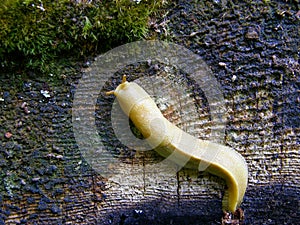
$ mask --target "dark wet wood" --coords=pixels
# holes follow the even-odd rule
[[[40,90],[45,89],[44,83],[30,80],[25,81],[20,92],[13,92],[11,79],[5,79],[1,86],[0,93],[4,100],[0,105],[1,109],[0,170],[0,224],[201,224],[220,224],[222,216],[221,199],[225,185],[223,180],[209,174],[183,169],[178,172],[170,171],[148,170],[149,166],[164,160],[153,151],[138,153],[126,148],[115,140],[110,123],[110,111],[113,98],[99,95],[96,120],[100,135],[107,147],[120,162],[118,169],[120,174],[112,179],[104,178],[93,170],[81,155],[73,135],[72,126],[72,98],[82,74],[70,74],[62,84],[49,84],[50,99],[41,95]],[[299,46],[299,6],[296,1],[282,2],[252,1],[248,3],[228,2],[225,8],[210,0],[200,4],[195,1],[178,1],[169,8],[166,18],[158,18],[152,32],[152,38],[161,38],[165,35],[169,35],[171,41],[183,45],[201,56],[212,69],[223,89],[228,121],[226,129],[225,144],[234,148],[244,156],[249,166],[249,185],[242,207],[245,214],[244,224],[292,224],[300,219],[298,210],[300,182],[299,169],[299,155],[300,123],[299,117],[300,87]],[[209,136],[211,124],[205,97],[200,91],[167,104],[167,98],[159,100],[160,106],[169,120],[197,137],[207,139]],[[156,67],[155,62],[151,68],[145,64],[130,66],[117,74],[106,86],[106,91],[111,90],[123,73],[130,73],[132,79],[157,74],[164,77],[170,76],[163,65]],[[185,77],[181,72],[168,68],[179,77]],[[4,137],[7,132],[11,133],[12,137]],[[21,106],[27,102],[27,111]]]

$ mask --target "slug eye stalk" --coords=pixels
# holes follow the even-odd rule
[[[225,192],[222,202],[223,210],[228,211],[235,212],[241,203],[243,199],[247,186],[248,178],[248,169],[245,159],[237,152],[232,148],[208,141],[195,138],[174,125],[165,118],[157,107],[155,103],[143,88],[133,82],[127,82],[124,74],[121,84],[114,91],[110,91],[105,94],[115,94],[122,109],[130,118],[134,124],[140,131],[150,145],[162,156],[167,157],[171,154],[176,156],[173,162],[183,165],[188,162],[189,167],[199,169],[201,163],[208,165],[205,170],[210,173],[219,176],[225,180],[228,188]],[[150,126],[154,120],[159,120],[162,126]]]
[[[122,76],[122,80],[121,84],[124,84],[127,80],[127,79],[126,75],[124,75]],[[115,94],[115,91],[113,90],[111,91],[109,91],[104,94],[109,95]]]

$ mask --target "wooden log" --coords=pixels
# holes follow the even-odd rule
[[[111,152],[120,163],[116,168],[118,174],[112,179],[104,177],[93,169],[82,156],[75,139],[72,124],[72,97],[81,78],[80,73],[66,78],[63,84],[57,85],[49,84],[50,98],[43,97],[39,92],[44,88],[41,82],[29,80],[24,81],[22,88],[18,93],[12,90],[12,79],[3,77],[0,92],[1,122],[0,169],[0,224],[195,224],[221,224],[221,201],[225,185],[223,180],[210,174],[173,167],[163,170],[154,166],[164,160],[153,151],[140,152],[131,150],[120,143],[114,135],[110,119],[113,98],[107,98],[99,94],[95,118],[99,134],[107,150]],[[242,207],[245,213],[245,224],[294,224],[299,218],[299,149],[299,97],[300,72],[299,63],[299,19],[298,15],[299,5],[295,2],[286,3],[280,2],[265,3],[258,1],[239,3],[228,2],[226,6],[208,1],[201,3],[197,1],[177,1],[173,6],[167,9],[168,13],[165,18],[156,18],[166,21],[158,24],[152,36],[160,38],[166,35],[174,42],[186,47],[202,57],[211,68],[222,89],[225,98],[227,124],[224,144],[233,147],[246,158],[249,168],[249,186]],[[112,90],[124,72],[129,74],[132,79],[161,77],[167,80],[175,76],[183,80],[177,84],[186,89],[189,94],[184,96],[167,91],[165,96],[157,98],[159,106],[169,120],[197,137],[205,139],[209,138],[212,125],[210,118],[210,109],[202,89],[196,89],[184,79],[187,75],[173,68],[154,62],[145,62],[127,67],[115,74],[102,91]],[[97,72],[94,66],[84,73]],[[22,106],[25,101],[28,110],[25,112]],[[7,132],[12,133],[10,137],[4,136]]]

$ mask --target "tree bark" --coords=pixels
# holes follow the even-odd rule
[[[106,148],[119,163],[112,165],[116,173],[111,177],[104,177],[93,168],[82,155],[74,137],[72,122],[72,101],[82,74],[69,75],[62,83],[45,87],[43,82],[26,80],[18,92],[10,88],[15,85],[11,79],[4,78],[0,91],[4,101],[0,103],[1,110],[0,169],[0,224],[189,224],[216,224],[222,220],[221,199],[226,186],[223,180],[213,175],[183,168],[179,170],[176,166],[167,167],[162,170],[154,166],[165,160],[153,151],[134,151],[121,144],[114,134],[110,114],[114,98],[103,95],[104,91],[111,90],[121,79],[123,73],[130,74],[131,79],[160,77],[166,80],[161,89],[167,93],[155,99],[166,118],[189,133],[203,139],[209,139],[211,131],[210,109],[204,92],[186,83],[187,75],[175,68],[155,62],[142,62],[127,67],[112,76],[100,92],[95,112],[95,119],[98,133]],[[210,67],[221,86],[226,106],[226,131],[223,143],[230,146],[243,155],[249,167],[249,185],[241,207],[245,210],[246,224],[293,224],[300,219],[299,210],[299,171],[300,103],[299,28],[299,6],[296,1],[287,3],[252,1],[248,3],[221,2],[205,1],[201,3],[194,1],[177,1],[168,8],[166,16],[157,18],[157,23],[151,32],[152,38],[163,39],[166,35],[171,41],[189,49],[200,56]],[[186,90],[187,96],[181,96],[168,90],[168,80],[175,76],[179,80],[178,85]],[[97,73],[95,60],[93,66],[84,70],[83,74]],[[40,90],[48,89],[51,97],[42,96]],[[11,133],[12,137],[5,137],[7,132]]]

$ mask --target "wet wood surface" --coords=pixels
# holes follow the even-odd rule
[[[11,89],[12,81],[4,77],[0,92],[4,101],[0,103],[1,110],[0,169],[0,224],[206,224],[220,224],[222,215],[221,200],[226,185],[222,179],[206,173],[171,166],[163,169],[157,166],[164,159],[152,151],[135,151],[121,144],[115,136],[111,122],[111,111],[114,99],[100,93],[95,109],[95,121],[98,133],[106,148],[117,160],[114,177],[104,177],[83,157],[74,135],[72,123],[72,102],[82,76],[96,71],[93,65],[79,72],[71,70],[62,83],[54,84],[27,79],[22,85],[21,91],[15,92]],[[249,168],[249,184],[242,206],[245,212],[245,224],[292,224],[300,218],[298,210],[300,182],[299,169],[300,112],[299,22],[299,6],[296,1],[264,3],[258,0],[247,3],[228,2],[225,7],[218,1],[205,1],[201,3],[194,1],[176,1],[167,11],[164,17],[158,17],[151,27],[152,38],[163,39],[166,35],[171,41],[189,49],[203,58],[222,87],[226,109],[226,131],[223,143],[235,149],[245,157]],[[210,110],[203,91],[194,88],[184,79],[187,75],[175,68],[153,61],[130,65],[117,73],[107,82],[102,91],[112,90],[125,72],[131,80],[153,79],[152,86],[162,87],[151,91],[165,117],[182,129],[199,138],[209,139],[211,132]],[[42,95],[41,90],[47,90],[51,96]],[[155,81],[159,79],[165,81],[156,86]]]

